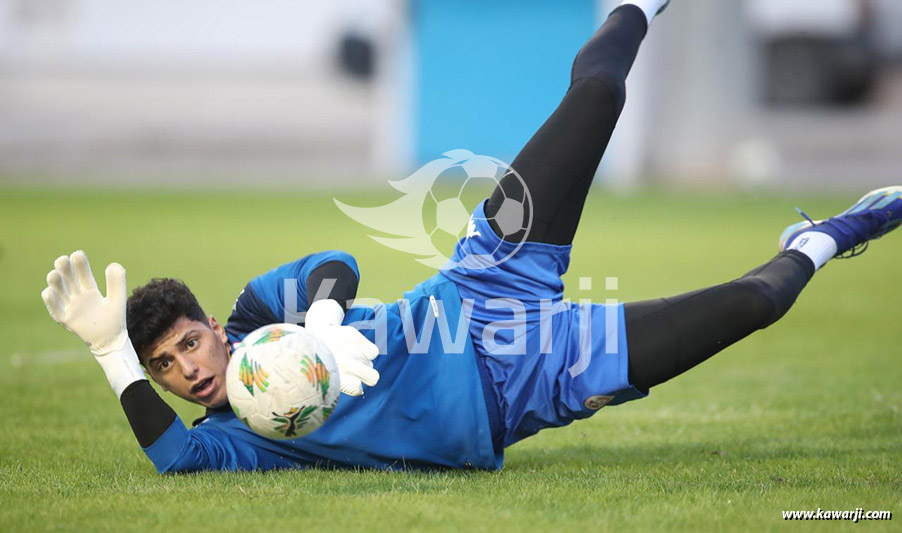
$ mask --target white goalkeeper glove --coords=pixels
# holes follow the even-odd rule
[[[107,296],[103,297],[98,289],[85,253],[79,250],[68,256],[61,256],[54,263],[54,268],[47,276],[48,286],[41,294],[50,315],[56,321],[84,341],[103,369],[118,398],[128,385],[136,381],[146,379],[126,330],[126,312],[127,290],[125,269],[117,263],[112,263],[105,269]]]
[[[373,368],[372,360],[379,356],[379,348],[356,329],[351,326],[343,326],[344,311],[338,301],[327,299],[315,301],[306,312],[305,328],[322,341],[331,352],[336,361],[339,370],[341,393],[353,396],[363,395],[363,384],[371,387],[379,381],[379,372]]]

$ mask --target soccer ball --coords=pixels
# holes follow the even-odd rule
[[[237,418],[259,435],[273,439],[293,439],[309,434],[324,424],[336,406],[340,395],[339,375],[336,362],[328,349],[315,337],[300,326],[289,324],[275,324],[262,327],[252,332],[235,346],[226,373],[227,396]]]

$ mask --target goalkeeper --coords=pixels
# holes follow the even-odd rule
[[[484,271],[450,266],[412,290],[398,303],[372,307],[346,306],[356,296],[359,274],[354,258],[342,252],[319,252],[252,279],[242,291],[225,326],[205,314],[188,287],[174,279],[155,279],[126,298],[125,270],[115,263],[106,268],[107,296],[102,298],[83,252],[57,258],[42,296],[52,317],[88,344],[118,397],[138,442],[159,472],[285,468],[310,466],[386,468],[433,467],[499,469],[502,465],[504,448],[545,428],[562,426],[595,413],[599,408],[642,397],[653,387],[675,377],[750,334],[781,319],[811,278],[831,257],[857,255],[867,243],[902,224],[902,186],[871,192],[849,210],[824,222],[802,221],[783,232],[778,256],[734,281],[675,297],[620,305],[573,305],[562,301],[564,272],[589,186],[624,103],[626,78],[648,26],[666,1],[639,0],[620,5],[574,59],[570,87],[559,106],[511,164],[523,180],[505,176],[492,196],[475,210],[469,252],[504,256],[525,240],[512,258]],[[287,441],[270,441],[251,432],[229,410],[224,379],[232,345],[259,326],[285,321],[286,310],[306,313],[296,319],[328,346],[338,363],[343,396],[327,424],[305,437]],[[506,197],[521,197],[525,185],[533,200],[529,233],[504,237],[490,221]],[[152,388],[145,375],[173,394],[207,408],[207,415],[189,430]],[[526,312],[521,315],[491,305],[491,300],[504,298],[521,302]],[[422,326],[422,345],[408,342],[408,324]],[[540,301],[554,301],[553,314],[543,317]],[[437,323],[440,335],[424,335]],[[452,260],[460,262],[462,253],[459,245]]]

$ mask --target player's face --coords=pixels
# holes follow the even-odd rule
[[[200,322],[184,317],[179,318],[168,331],[149,349],[145,359],[145,367],[155,382],[165,389],[186,400],[208,407],[218,407],[224,405],[227,401],[225,378],[230,355],[228,339],[222,326],[211,316],[207,322]]]

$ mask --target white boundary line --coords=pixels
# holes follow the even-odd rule
[[[68,363],[80,360],[88,360],[91,354],[85,349],[71,349],[69,350],[53,350],[35,353],[22,352],[18,352],[11,354],[9,361],[14,368],[20,368],[25,366],[42,365],[56,365]]]

